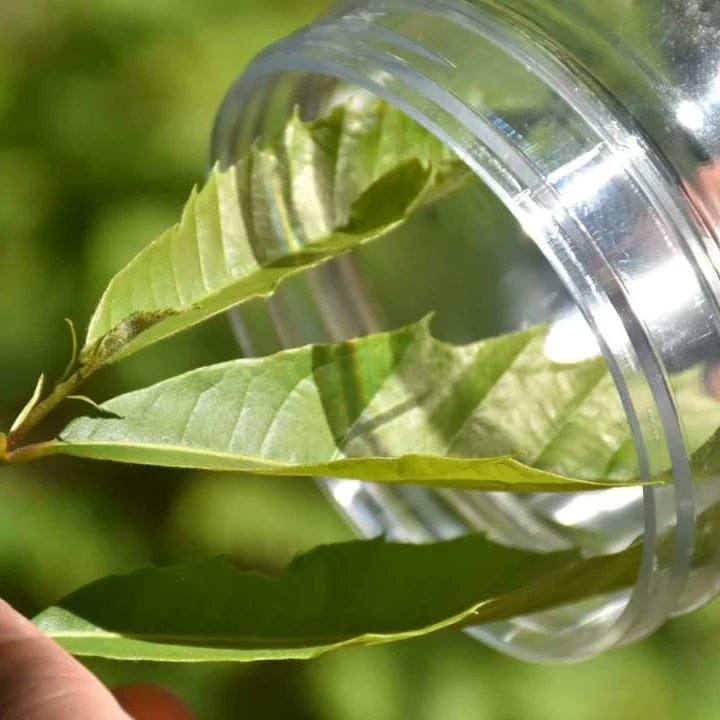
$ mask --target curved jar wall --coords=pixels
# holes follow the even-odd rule
[[[702,37],[695,43],[675,3],[613,1],[618,13],[578,2],[422,0],[353,2],[261,54],[230,90],[219,113],[213,139],[212,158],[229,165],[256,139],[276,132],[296,106],[305,120],[322,114],[338,103],[367,103],[377,96],[395,105],[447,145],[478,177],[468,187],[420,213],[391,237],[286,284],[267,306],[255,306],[234,317],[246,352],[264,353],[281,347],[352,336],[399,325],[436,310],[435,334],[460,343],[541,322],[549,323],[545,352],[556,363],[603,356],[625,415],[621,421],[640,473],[646,480],[673,480],[646,488],[617,488],[584,495],[514,495],[381,487],[344,480],[326,481],[331,495],[362,532],[421,542],[479,530],[501,542],[544,551],[575,546],[590,554],[614,552],[642,539],[645,553],[635,586],[627,591],[524,618],[472,629],[483,641],[529,660],[576,660],[648,634],[671,615],[707,602],[720,587],[719,482],[697,474],[693,454],[720,426],[717,367],[720,356],[720,289],[715,232],[720,215],[714,196],[717,179],[714,144],[720,136],[707,120],[720,96],[720,67]],[[672,62],[690,46],[702,60],[702,73]]]

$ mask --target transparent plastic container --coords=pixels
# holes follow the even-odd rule
[[[499,542],[544,552],[575,546],[589,555],[616,552],[641,539],[644,557],[634,586],[626,591],[471,630],[480,640],[517,657],[541,661],[573,661],[646,636],[671,616],[704,605],[720,590],[720,481],[693,473],[692,454],[720,424],[720,285],[717,235],[720,224],[720,11],[716,3],[651,0],[473,0],[372,0],[342,3],[337,10],[263,52],[232,86],[219,112],[213,137],[212,160],[228,166],[256,139],[277,131],[297,106],[305,120],[321,115],[338,103],[360,103],[375,95],[398,107],[452,149],[478,177],[473,186],[418,214],[402,231],[285,284],[269,303],[253,305],[233,316],[244,351],[259,354],[298,344],[356,336],[416,320],[429,311],[436,311],[435,334],[462,343],[541,322],[550,323],[545,352],[560,363],[602,355],[615,383],[642,478],[648,481],[671,475],[673,481],[654,486],[609,489],[591,493],[518,495],[379,486],[342,479],[325,480],[330,494],[362,534],[422,542],[480,530]]]

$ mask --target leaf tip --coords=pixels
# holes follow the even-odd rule
[[[41,374],[37,382],[34,390],[32,396],[15,419],[10,429],[10,433],[15,432],[23,423],[35,406],[37,405],[41,398],[43,393],[45,381],[45,375]]]

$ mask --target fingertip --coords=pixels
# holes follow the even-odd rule
[[[7,603],[0,599],[0,717],[40,720],[120,720],[121,716],[126,717],[107,689],[88,670]]]

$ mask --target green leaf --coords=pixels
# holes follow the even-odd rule
[[[624,412],[602,359],[567,366],[551,362],[544,353],[545,327],[538,327],[462,346],[451,345],[432,336],[428,319],[397,331],[329,345],[310,346],[263,358],[238,360],[200,369],[103,403],[104,417],[84,417],[73,421],[45,451],[115,461],[275,475],[328,475],[384,482],[409,482],[468,489],[527,491],[573,491],[638,482],[638,473]]]
[[[277,579],[238,571],[222,558],[205,559],[170,568],[148,568],[99,580],[73,593],[35,618],[36,625],[72,653],[124,659],[167,661],[245,661],[279,659],[307,659],[340,647],[394,642],[441,630],[507,619],[629,587],[635,579],[642,549],[638,544],[618,554],[584,559],[574,552],[539,554],[496,545],[477,535],[430,545],[391,544],[380,539],[323,546],[293,560]]]
[[[256,145],[235,166],[223,171],[214,169],[202,191],[192,193],[180,221],[141,252],[111,281],[92,318],[80,361],[95,368],[111,363],[167,336],[183,330],[250,298],[269,295],[280,281],[390,232],[420,203],[429,201],[471,174],[444,145],[395,108],[379,101],[361,109],[339,107],[327,116],[306,124],[294,115],[277,138],[264,147]]]

